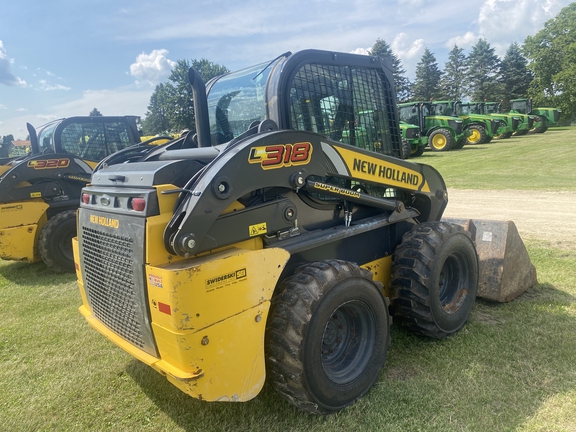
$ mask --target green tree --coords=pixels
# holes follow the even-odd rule
[[[0,141],[0,157],[8,157],[10,156],[10,152],[13,146],[12,142],[14,138],[12,134],[6,136],[5,137],[4,135]]]
[[[466,92],[467,74],[468,70],[466,61],[466,57],[463,53],[463,49],[458,47],[456,44],[450,52],[448,60],[445,65],[440,81],[441,98],[449,100],[462,100]]]
[[[479,101],[488,100],[498,100],[500,93],[500,83],[499,79],[500,73],[500,60],[486,39],[480,38],[477,43],[473,46],[468,58],[469,68],[467,76],[469,84],[468,96],[473,100]]]
[[[535,105],[559,107],[563,112],[562,116],[565,121],[573,120],[576,116],[576,3],[572,3],[560,11],[558,15],[544,24],[544,28],[535,35],[527,37],[522,48],[529,62],[528,67],[534,74],[534,78],[529,89],[528,94],[533,97]]]
[[[153,135],[165,132],[179,132],[185,129],[195,131],[192,88],[188,80],[188,71],[191,66],[198,71],[205,82],[214,77],[229,72],[227,68],[204,59],[194,60],[190,62],[186,60],[178,60],[169,77],[168,82],[157,85],[150,99],[148,110],[142,123],[144,135]]]
[[[508,48],[506,53],[501,63],[501,88],[502,92],[501,97],[504,109],[509,110],[509,99],[523,98],[527,96],[529,87],[534,75],[527,67],[528,61],[522,54],[520,46],[517,42],[513,42]]]
[[[89,114],[89,116],[102,116],[102,113],[96,108],[94,108]]]
[[[438,98],[440,94],[439,84],[442,73],[439,68],[434,54],[426,47],[419,63],[416,66],[416,75],[415,80],[412,86],[413,99],[421,101],[422,100],[426,101]]]
[[[378,57],[381,56],[390,56],[392,60],[394,83],[398,102],[403,102],[409,100],[411,95],[411,83],[405,75],[406,71],[402,66],[400,59],[393,53],[389,44],[384,40],[378,38],[372,49],[368,50],[370,55]]]

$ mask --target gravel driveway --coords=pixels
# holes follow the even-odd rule
[[[549,242],[551,246],[569,249],[576,249],[576,192],[554,192],[507,190],[472,190],[448,189],[449,202],[443,217],[501,220],[513,220],[519,232],[523,239],[535,239]]]

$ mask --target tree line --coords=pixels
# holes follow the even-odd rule
[[[376,56],[388,55],[392,58],[394,80],[398,102],[417,101],[436,99],[483,101],[502,101],[504,110],[509,108],[509,99],[532,97],[535,106],[550,106],[562,109],[562,122],[569,123],[576,118],[576,17],[576,2],[561,10],[557,16],[545,23],[544,28],[534,35],[527,37],[522,45],[516,42],[510,44],[503,58],[495,54],[495,50],[485,38],[480,38],[467,55],[457,44],[452,49],[442,70],[433,54],[427,47],[416,67],[415,79],[412,83],[408,78],[400,60],[385,40],[377,39],[369,54]],[[190,66],[196,68],[205,81],[230,71],[224,66],[202,59],[189,61],[180,59],[166,82],[157,85],[152,95],[142,124],[144,135],[150,135],[180,131],[184,129],[195,130],[191,88],[188,83],[187,72]]]

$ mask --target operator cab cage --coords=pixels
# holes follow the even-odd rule
[[[316,50],[305,50],[293,54],[288,52],[271,61],[215,78],[206,84],[208,112],[209,138],[197,143],[201,148],[225,143],[237,138],[260,121],[271,120],[281,129],[303,130],[322,134],[334,140],[379,153],[399,157],[401,138],[396,111],[390,107],[396,107],[390,59]]]
[[[63,153],[79,157],[84,160],[99,161],[109,155],[140,142],[140,133],[138,129],[138,116],[76,116],[52,121],[35,129],[32,125],[27,124],[31,142],[32,154]]]

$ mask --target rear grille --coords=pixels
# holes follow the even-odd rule
[[[82,232],[82,243],[84,263],[83,272],[85,283],[85,288],[90,300],[90,305],[95,317],[116,333],[131,343],[142,349],[145,345],[139,320],[138,302],[134,285],[133,246],[134,242],[132,238],[107,233],[99,230],[83,227]]]

